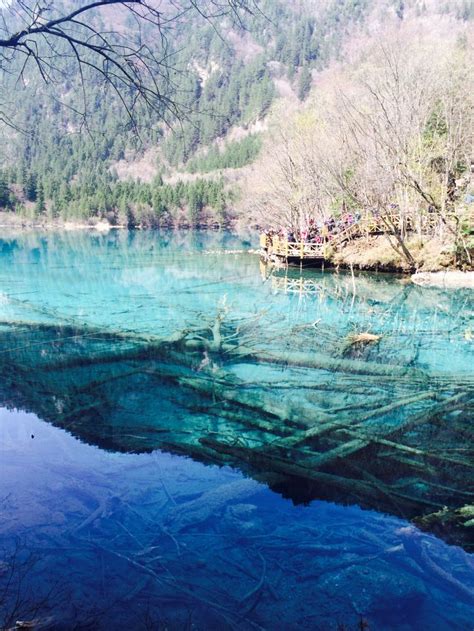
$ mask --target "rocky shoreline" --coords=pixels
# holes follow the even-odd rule
[[[233,222],[222,223],[210,222],[197,225],[193,225],[187,222],[164,222],[156,228],[152,228],[147,226],[130,228],[125,224],[112,224],[107,219],[91,218],[84,221],[66,221],[59,219],[51,219],[45,218],[31,219],[0,211],[0,229],[15,230],[42,230],[46,231],[61,230],[67,231],[82,230],[96,230],[102,232],[106,232],[113,229],[151,230],[160,229],[233,229]]]
[[[422,272],[414,274],[411,277],[412,282],[418,285],[423,286],[443,288],[469,288],[474,289],[474,271],[445,270],[447,271],[431,272]]]
[[[371,235],[367,238],[355,239],[347,243],[340,249],[332,254],[331,261],[336,267],[348,269],[409,274],[410,276],[416,273],[444,273],[448,271],[458,272],[460,268],[455,265],[454,245],[449,242],[439,240],[435,238],[426,238],[422,240],[418,237],[412,237],[406,241],[406,245],[414,261],[410,265],[406,258],[393,247],[385,235]]]

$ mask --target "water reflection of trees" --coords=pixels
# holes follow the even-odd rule
[[[90,442],[110,450],[143,452],[159,448],[190,455],[202,461],[237,465],[299,502],[321,497],[342,502],[353,502],[413,518],[435,512],[445,505],[456,509],[472,500],[472,453],[466,445],[472,436],[472,344],[469,337],[469,297],[464,293],[419,288],[390,277],[284,270],[259,277],[258,259],[239,251],[237,242],[222,234],[165,233],[161,235],[115,231],[107,235],[31,234],[7,241],[7,264],[1,280],[0,391],[3,402],[28,410]],[[28,258],[33,250],[37,259],[33,266]]]
[[[17,323],[1,327],[0,339],[1,398],[15,407],[35,411],[39,416],[74,433],[83,440],[111,450],[142,452],[159,448],[188,455],[205,462],[236,465],[299,502],[319,497],[346,503],[355,503],[411,518],[437,512],[445,506],[457,508],[472,501],[472,453],[466,445],[473,434],[468,422],[472,416],[472,377],[467,373],[425,369],[416,347],[393,348],[393,336],[385,336],[371,343],[350,343],[338,329],[324,322],[295,325],[282,341],[280,322],[269,323],[266,310],[244,317],[235,314],[227,301],[221,298],[212,317],[208,313],[163,337],[75,324]],[[327,299],[334,302],[338,284],[329,283]],[[409,360],[397,361],[401,351],[411,352]],[[357,308],[368,307],[364,299]]]

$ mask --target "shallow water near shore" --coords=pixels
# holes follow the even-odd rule
[[[214,233],[112,233],[106,234],[33,234],[0,240],[0,534],[0,626],[12,627],[17,619],[37,619],[37,628],[54,629],[470,629],[474,604],[474,563],[470,525],[457,531],[429,526],[421,532],[416,521],[441,510],[472,505],[473,313],[472,291],[414,287],[399,277],[268,270],[249,249],[252,245],[231,235]]]

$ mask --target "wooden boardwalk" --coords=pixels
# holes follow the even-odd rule
[[[260,239],[260,246],[263,254],[267,259],[283,261],[287,264],[291,263],[310,264],[318,265],[323,264],[328,257],[329,251],[344,245],[348,241],[385,233],[390,225],[400,228],[405,221],[405,229],[414,230],[406,218],[402,220],[401,216],[395,213],[386,217],[385,221],[378,217],[369,216],[350,223],[337,226],[331,231],[318,235],[318,242],[296,241],[290,241],[282,236],[261,234]]]
[[[323,263],[325,259],[325,250],[328,244],[324,243],[291,242],[278,236],[268,237],[265,235],[261,235],[260,240],[260,245],[263,253],[269,258],[276,258],[284,260],[286,263],[291,262],[306,262],[310,261]]]

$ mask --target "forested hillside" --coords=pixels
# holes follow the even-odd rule
[[[166,97],[161,108],[150,109],[139,103],[130,114],[122,101],[133,102],[134,94],[118,94],[104,86],[99,74],[79,68],[71,54],[57,61],[56,81],[47,83],[33,65],[28,66],[19,82],[20,69],[2,76],[3,89],[2,110],[8,113],[1,129],[0,207],[30,218],[82,220],[92,217],[108,219],[112,224],[152,226],[173,223],[192,225],[214,222],[221,223],[235,216],[235,208],[247,204],[246,192],[239,183],[255,161],[272,152],[275,125],[286,135],[291,127],[289,116],[307,107],[328,70],[355,57],[355,49],[387,29],[407,22],[427,27],[444,19],[463,33],[474,16],[474,5],[468,0],[454,0],[443,2],[412,0],[263,0],[253,12],[245,14],[243,21],[230,20],[228,16],[209,21],[190,13],[179,17],[168,31],[163,55],[166,60]],[[123,35],[137,27],[133,22],[124,20],[112,9],[94,14],[95,24],[104,31],[118,24]],[[143,25],[143,37],[153,41],[152,25]],[[275,118],[281,103],[286,116]],[[157,51],[164,46],[163,39],[156,38]]]
[[[246,206],[241,209],[248,221],[300,234],[313,222],[322,226],[330,220],[342,234],[329,243],[326,255],[336,263],[386,269],[438,269],[454,265],[472,268],[474,256],[474,115],[474,36],[471,5],[433,3],[421,11],[416,3],[406,3],[396,15],[379,23],[372,17],[368,28],[354,32],[338,63],[332,63],[316,76],[311,96],[289,115],[288,107],[274,112],[271,131],[267,136],[266,148],[244,186],[247,193]]]

